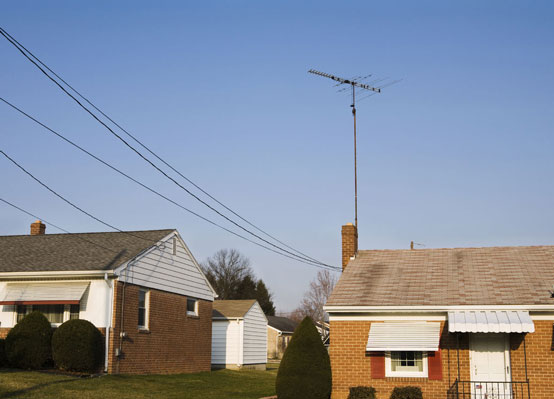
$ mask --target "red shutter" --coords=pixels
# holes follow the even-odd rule
[[[428,380],[442,380],[443,377],[442,372],[442,368],[441,353],[440,349],[435,352],[428,352]]]
[[[381,379],[385,378],[385,359],[384,352],[370,352],[371,364],[371,375],[372,379]]]

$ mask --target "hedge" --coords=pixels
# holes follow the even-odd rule
[[[362,386],[358,386],[356,387],[350,387],[349,391],[349,395],[347,399],[376,399],[376,389],[372,387]]]
[[[410,386],[404,387],[395,387],[391,394],[390,399],[423,399],[422,391],[420,387]]]
[[[67,370],[92,373],[98,371],[103,359],[103,343],[102,335],[98,329],[89,321],[78,319],[74,319],[65,322],[57,328],[52,337],[52,353],[54,362],[57,367],[63,370]]]
[[[41,369],[51,358],[51,346],[52,328],[50,323],[42,313],[35,311],[26,316],[9,331],[5,341],[5,352],[9,365],[19,368],[28,369]]]

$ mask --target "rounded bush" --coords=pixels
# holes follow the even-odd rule
[[[310,318],[306,317],[296,329],[286,350],[281,361],[276,381],[276,391],[279,399],[329,399],[331,392],[331,369],[329,355],[313,322]]]
[[[0,368],[8,366],[7,365],[7,360],[5,354],[5,341],[4,339],[0,339]]]
[[[54,333],[52,339],[52,353],[54,362],[59,369],[85,372],[95,372],[99,369],[103,356],[103,345],[102,334],[93,324],[85,320],[76,319],[67,321],[58,327]]]
[[[410,386],[403,387],[395,387],[391,394],[390,399],[423,399],[422,391],[420,387]]]
[[[372,387],[362,386],[358,386],[356,387],[350,387],[349,391],[349,395],[347,399],[376,399],[376,389]]]
[[[51,358],[51,346],[52,328],[50,323],[42,313],[38,312],[32,312],[26,316],[9,331],[5,341],[5,350],[7,359],[9,364],[14,367],[26,369],[38,369],[44,366]]]

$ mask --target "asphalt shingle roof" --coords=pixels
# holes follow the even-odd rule
[[[217,300],[213,302],[213,308],[212,317],[225,318],[238,318],[243,317],[250,309],[256,301],[255,299],[249,299],[247,300]]]
[[[66,271],[112,270],[137,255],[143,250],[148,248],[175,230],[173,228],[163,230],[156,230],[121,232],[81,233],[7,236],[0,236],[0,272]]]
[[[285,317],[273,316],[267,316],[268,321],[268,325],[280,331],[285,332],[294,332],[298,324],[298,323],[290,319]]]
[[[441,306],[472,305],[554,305],[554,300],[549,293],[554,283],[554,246],[529,246],[525,247],[503,247],[397,250],[364,250],[358,252],[356,259],[350,261],[327,303],[330,306]]]

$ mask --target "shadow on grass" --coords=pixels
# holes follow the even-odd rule
[[[44,383],[37,384],[29,387],[8,392],[0,394],[0,399],[17,397],[20,395],[28,393],[48,386],[75,381],[78,378],[73,378],[69,377],[71,378],[66,378],[62,380],[53,381]],[[2,373],[12,373],[21,372],[20,370],[2,370]]]

